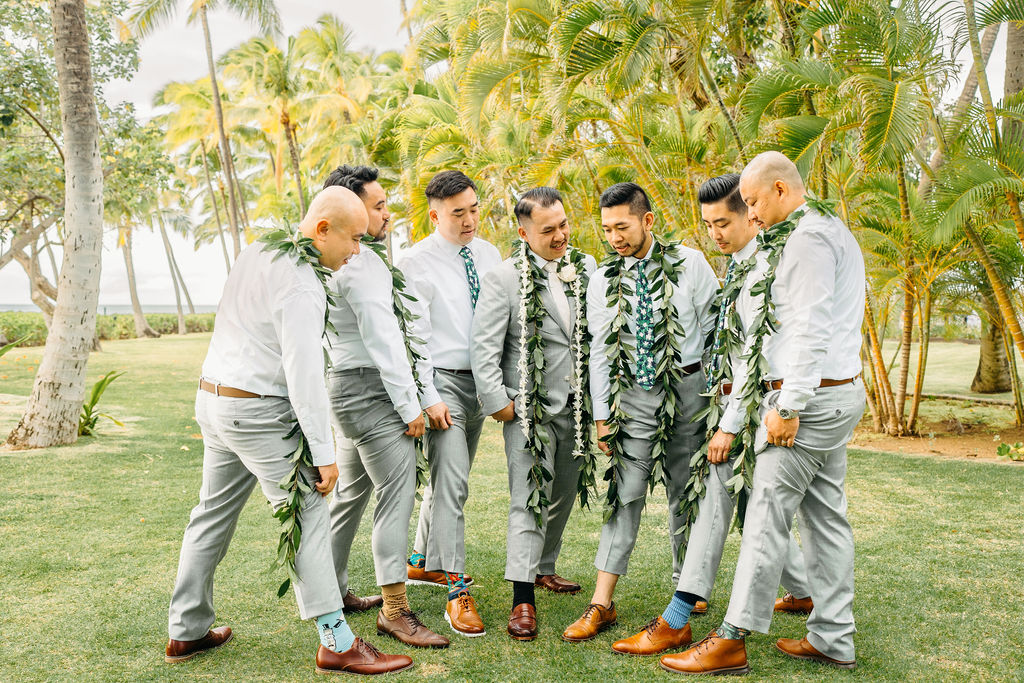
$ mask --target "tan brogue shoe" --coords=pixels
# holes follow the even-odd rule
[[[689,622],[681,629],[672,629],[664,618],[658,616],[647,624],[642,631],[630,637],[613,643],[612,648],[615,653],[639,656],[645,656],[658,654],[671,649],[676,649],[689,646],[692,641],[692,634]]]
[[[813,609],[813,602],[811,597],[798,598],[787,592],[783,597],[775,600],[774,611],[778,613],[809,614]]]
[[[707,613],[709,609],[709,603],[706,601],[697,601],[691,611],[691,615],[703,615]]]
[[[349,589],[343,597],[343,608],[346,613],[361,612],[383,605],[383,597],[378,595],[363,597],[359,597]]]
[[[581,617],[568,627],[562,634],[562,639],[568,642],[579,642],[588,640],[593,638],[605,629],[615,624],[617,619],[614,601],[609,608],[592,602],[587,607]]]
[[[462,592],[455,599],[447,601],[445,617],[453,631],[468,637],[478,637],[486,634],[484,624],[476,609],[474,600],[468,592]]]
[[[202,639],[187,641],[169,640],[165,650],[165,661],[171,663],[185,661],[205,651],[216,648],[230,641],[233,635],[230,627],[225,626],[210,630]]]
[[[556,574],[549,575],[538,575],[535,579],[535,586],[543,588],[554,593],[573,594],[580,592],[582,586],[577,583],[563,578]]]
[[[411,610],[403,609],[396,619],[391,620],[386,617],[382,609],[378,614],[376,625],[378,634],[391,636],[410,646],[428,648],[447,648],[450,643],[449,639],[428,629]]]
[[[522,603],[513,607],[511,612],[507,629],[510,636],[515,640],[526,641],[534,640],[537,636],[537,627],[536,610],[535,606],[527,603]]]
[[[321,645],[318,650],[316,657],[316,672],[322,674],[347,673],[363,675],[374,675],[402,671],[412,667],[414,661],[406,655],[390,655],[382,653],[369,643],[357,637],[349,649],[341,653],[335,652]]]
[[[853,669],[857,667],[854,659],[848,661],[831,658],[814,648],[805,637],[801,640],[791,639],[779,639],[775,644],[777,649],[790,657],[797,659],[814,661],[841,669]]]
[[[680,653],[663,655],[660,660],[661,667],[667,671],[684,674],[727,675],[743,675],[750,672],[746,655],[744,639],[727,639],[719,637],[716,632],[712,632],[696,645]]]

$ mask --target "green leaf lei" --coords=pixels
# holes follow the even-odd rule
[[[525,241],[519,240],[513,247],[516,268],[520,278],[518,318],[522,332],[518,365],[521,390],[518,400],[521,426],[526,440],[526,448],[534,460],[527,476],[533,488],[525,506],[534,513],[538,526],[543,526],[543,513],[550,502],[543,490],[544,485],[554,477],[544,463],[544,448],[551,443],[544,421],[550,404],[544,387],[545,367],[541,329],[547,312],[541,296],[547,285],[547,275],[529,255],[530,251]],[[578,384],[573,401],[575,435],[573,456],[581,460],[577,491],[582,506],[589,506],[589,499],[595,489],[596,460],[590,430],[591,415],[588,374],[584,369],[584,360],[589,354],[589,339],[585,315],[585,256],[579,249],[569,248],[569,261],[575,269],[578,281],[569,291],[570,297],[580,293],[571,347],[575,350],[573,371]]]
[[[314,488],[303,471],[303,467],[314,469],[311,452],[298,420],[294,417],[294,424],[284,439],[289,440],[294,437],[298,439],[296,447],[288,457],[291,468],[288,473],[279,483],[279,487],[286,491],[286,501],[274,510],[273,517],[278,519],[282,527],[276,559],[271,567],[271,571],[284,566],[288,575],[277,591],[278,598],[286,593],[292,580],[298,580],[295,565],[295,557],[301,541],[301,510],[302,498]],[[263,251],[276,252],[273,256],[274,260],[282,256],[294,258],[299,264],[306,263],[310,265],[324,289],[326,301],[324,320],[324,335],[335,329],[329,318],[330,308],[336,304],[336,297],[328,285],[328,279],[334,273],[319,262],[321,253],[313,244],[313,240],[298,233],[281,229],[272,231],[260,237]],[[324,348],[325,367],[330,367],[330,359]]]
[[[674,435],[677,403],[680,399],[676,391],[683,377],[679,341],[686,336],[678,321],[672,295],[684,268],[678,248],[680,243],[652,235],[654,243],[650,258],[651,269],[648,275],[653,310],[662,314],[655,319],[652,352],[657,360],[655,387],[660,385],[664,391],[664,403],[657,413],[657,425],[652,443],[649,487],[652,491],[658,483],[667,484],[669,477],[665,462],[668,445]],[[635,292],[635,272],[625,266],[625,258],[613,252],[602,263],[608,282],[606,290],[607,306],[615,312],[606,341],[609,366],[610,396],[609,400],[610,416],[606,422],[608,433],[603,439],[609,446],[609,466],[603,476],[608,485],[604,509],[604,522],[608,521],[621,505],[618,489],[617,470],[628,457],[621,447],[622,439],[628,436],[623,425],[630,417],[621,407],[622,392],[633,386],[634,346],[623,341],[623,335],[630,332],[627,317],[632,314],[632,306],[625,297]]]
[[[761,421],[760,408],[766,393],[764,383],[767,361],[763,353],[764,339],[777,330],[779,322],[774,314],[775,306],[771,294],[781,256],[788,239],[806,212],[799,208],[783,220],[758,235],[758,250],[734,267],[732,279],[720,294],[718,306],[726,309],[724,324],[712,353],[725,359],[710,380],[710,404],[695,419],[707,419],[706,441],[690,461],[690,474],[677,512],[683,522],[677,532],[683,534],[684,539],[679,552],[683,554],[699,509],[699,504],[706,491],[705,481],[711,469],[706,452],[711,438],[717,430],[723,411],[718,399],[724,384],[732,382],[732,369],[728,359],[733,356],[740,357],[747,363],[747,378],[742,387],[733,385],[732,391],[738,393],[743,421],[739,432],[731,447],[730,458],[735,457],[733,466],[734,474],[726,484],[737,499],[735,525],[741,532],[756,459],[754,448],[755,435]],[[761,305],[755,312],[748,330],[751,346],[744,352],[744,329],[736,305],[747,279],[754,270],[759,252],[765,253],[768,268],[761,279],[751,285],[751,297],[761,297]],[[804,198],[810,208],[824,215],[835,216],[834,208],[826,202],[809,196]]]

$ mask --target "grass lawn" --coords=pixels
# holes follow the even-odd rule
[[[22,453],[0,452],[0,569],[4,583],[0,603],[0,679],[7,681],[242,680],[313,681],[316,637],[312,624],[299,622],[293,597],[275,598],[281,575],[267,573],[278,531],[261,494],[254,495],[243,513],[231,548],[217,575],[218,623],[233,626],[237,637],[222,649],[177,666],[163,663],[167,606],[175,575],[182,530],[198,494],[202,448],[192,411],[196,378],[209,335],[106,342],[89,363],[90,381],[112,368],[129,371],[109,389],[102,408],[127,422],[125,428],[104,424],[100,435],[69,447]],[[1024,499],[1024,467],[852,451],[848,487],[857,551],[858,670],[842,673],[787,659],[771,647],[776,637],[800,637],[804,632],[801,617],[777,617],[768,636],[757,634],[747,641],[754,680],[1024,680],[1024,594],[1020,583],[1024,557],[1021,516]],[[558,572],[584,583],[584,593],[576,596],[538,595],[541,637],[530,643],[515,643],[504,633],[511,591],[503,580],[507,502],[506,477],[499,430],[489,422],[472,477],[467,514],[468,568],[478,581],[474,592],[489,631],[484,638],[469,640],[451,634],[443,619],[444,591],[411,586],[410,599],[428,626],[454,638],[449,651],[414,651],[375,634],[373,613],[351,615],[353,629],[387,651],[411,653],[418,667],[401,677],[426,676],[456,680],[678,680],[658,668],[656,659],[632,659],[613,654],[608,647],[614,639],[635,632],[663,608],[672,592],[665,503],[660,491],[650,501],[629,575],[621,580],[617,600],[619,625],[587,644],[561,643],[559,632],[583,611],[594,583],[593,559],[600,527],[600,511],[573,512]],[[15,424],[42,350],[29,348],[0,358],[0,430],[5,434]],[[717,625],[725,612],[739,540],[731,537],[709,614],[693,621],[698,636]],[[374,589],[367,523],[363,524],[351,573],[355,591],[365,594]]]

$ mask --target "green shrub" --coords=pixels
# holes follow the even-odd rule
[[[45,343],[47,331],[42,314],[37,312],[0,312],[0,332],[9,341],[27,337],[21,345],[25,346],[39,346]]]
[[[0,333],[9,341],[25,338],[21,346],[40,346],[45,344],[47,331],[42,314],[38,312],[0,312]],[[134,317],[130,314],[115,314],[113,315],[97,315],[96,322],[97,334],[101,340],[128,339],[135,338]],[[147,314],[146,318],[152,328],[162,334],[176,334],[178,329],[177,322],[177,314]],[[186,329],[188,333],[209,332],[213,330],[215,314],[211,313],[185,315]]]

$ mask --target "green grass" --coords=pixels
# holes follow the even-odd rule
[[[104,423],[99,437],[83,439],[75,446],[24,453],[0,453],[0,563],[4,583],[0,605],[0,679],[20,681],[224,680],[313,681],[314,628],[298,619],[294,599],[274,597],[281,575],[267,573],[278,533],[263,497],[256,493],[244,510],[233,543],[217,574],[218,623],[234,627],[236,639],[220,650],[176,666],[163,663],[167,610],[184,524],[198,494],[202,449],[192,414],[195,380],[209,337],[204,334],[106,343],[89,363],[90,382],[114,368],[129,371],[103,396],[102,409],[128,421],[124,429]],[[804,631],[801,617],[777,617],[770,635],[754,635],[747,645],[755,680],[1022,680],[1024,672],[1021,512],[1024,470],[1021,466],[853,452],[848,482],[851,518],[857,542],[856,600],[858,671],[836,672],[785,658],[771,647],[776,637],[800,637]],[[467,519],[469,569],[479,584],[474,592],[489,631],[483,639],[454,639],[449,651],[417,652],[375,634],[373,613],[351,615],[352,628],[389,652],[409,652],[418,663],[414,674],[454,680],[679,680],[659,670],[656,660],[615,656],[607,646],[616,638],[633,633],[662,609],[672,592],[665,504],[661,492],[651,498],[629,575],[621,580],[617,598],[619,625],[587,644],[561,643],[558,633],[582,612],[594,583],[593,559],[600,527],[600,512],[573,512],[558,572],[584,583],[584,593],[576,596],[538,595],[541,637],[532,643],[513,643],[504,632],[511,590],[503,580],[507,494],[499,430],[489,423],[472,477]],[[0,394],[26,395],[42,349],[12,352],[0,367]],[[698,636],[719,623],[726,607],[739,541],[731,536],[709,615],[693,621]],[[429,627],[450,635],[443,618],[444,591],[411,586],[410,599]],[[364,594],[374,589],[367,525],[364,520],[351,570],[355,590]],[[6,432],[17,420],[21,403],[0,395],[0,431]]]
[[[970,391],[970,387],[977,369],[981,345],[962,342],[940,342],[932,341],[929,345],[924,386],[924,393],[940,394],[945,393],[958,395],[1012,400],[1012,393],[982,394]],[[912,392],[917,365],[919,344],[915,341],[911,346],[911,358],[908,385],[908,392]],[[898,349],[898,343],[893,340],[887,340],[883,345],[883,356],[887,363],[891,362]],[[894,390],[898,377],[899,361],[897,357],[890,374]],[[1017,357],[1018,367],[1024,372],[1024,365],[1018,352]]]

